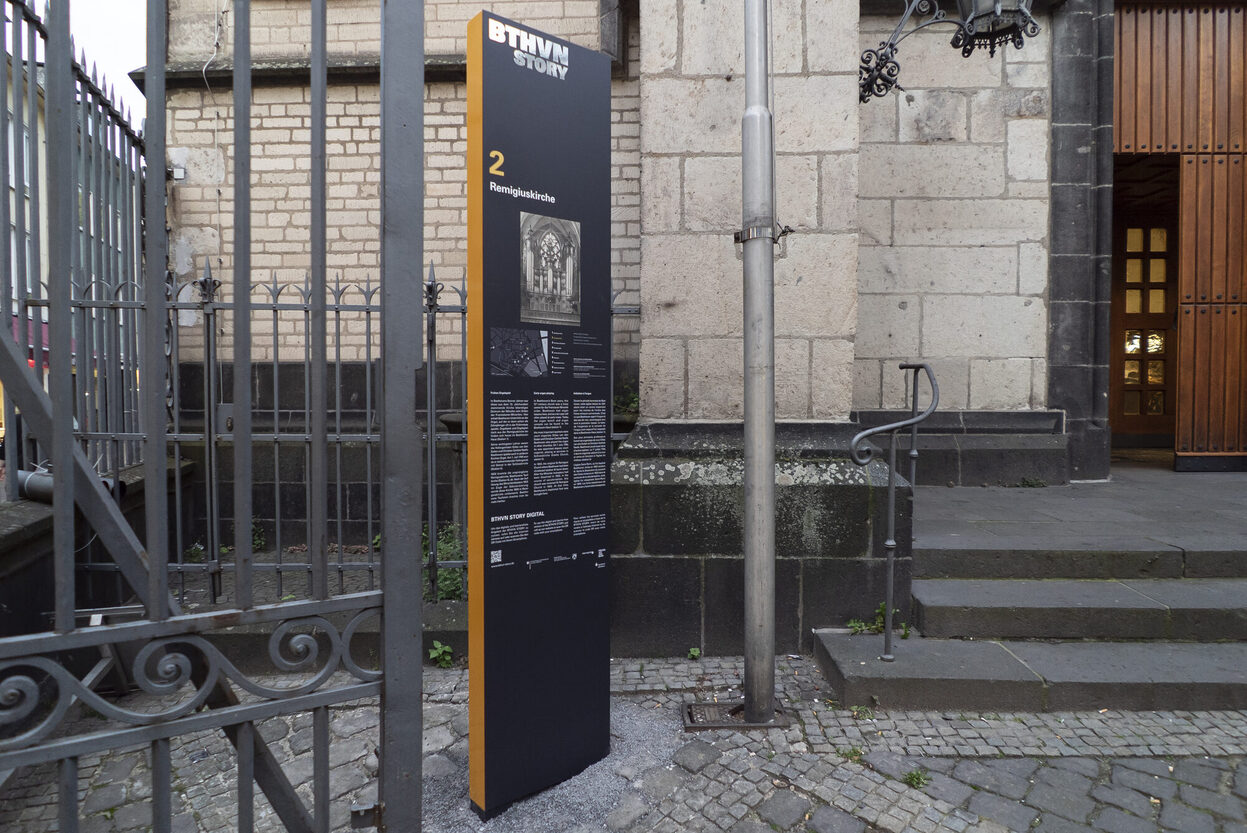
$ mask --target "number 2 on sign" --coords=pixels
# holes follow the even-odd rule
[[[501,177],[505,175],[502,166],[504,162],[504,156],[502,152],[497,150],[493,150],[489,152],[489,157],[494,160],[493,164],[488,169],[489,174]]]

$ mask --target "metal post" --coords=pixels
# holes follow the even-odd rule
[[[252,580],[252,473],[251,302],[251,138],[252,88],[250,0],[234,0],[234,57],[233,80],[234,104],[234,180],[233,313],[233,428],[234,492],[235,602],[239,608],[248,609],[253,605]]]
[[[49,248],[49,332],[52,370],[48,385],[52,401],[53,435],[40,438],[53,452],[54,491],[53,506],[55,585],[55,629],[66,632],[75,628],[75,522],[72,348],[72,297],[69,254],[75,235],[72,142],[73,87],[69,0],[60,0],[50,9],[46,55],[47,83],[46,121],[49,140],[48,181],[52,197],[48,207]],[[36,98],[32,72],[31,102]],[[32,217],[37,226],[37,207],[32,207]],[[39,142],[32,141],[32,152]]]
[[[420,833],[422,806],[422,752],[413,739],[422,737],[422,594],[411,590],[420,587],[421,477],[421,432],[416,420],[416,374],[422,365],[423,320],[411,313],[422,304],[421,264],[423,257],[423,96],[411,92],[424,90],[424,4],[419,0],[382,0],[381,123],[382,238],[381,243],[382,417],[382,515],[384,611],[382,621],[383,676],[381,702],[381,755],[379,779],[382,830]]]
[[[774,601],[775,575],[774,526],[774,321],[773,272],[774,218],[773,197],[773,128],[769,100],[767,0],[745,0],[745,26],[746,107],[742,124],[743,206],[742,240],[744,267],[744,513],[745,657],[744,677],[745,719],[747,723],[770,723],[774,717]]]
[[[312,567],[312,590],[315,598],[324,599],[329,597],[328,524],[328,462],[326,374],[327,370],[327,167],[327,0],[315,0],[312,4],[311,132],[312,181],[310,313],[311,361],[310,386],[309,514],[309,554]],[[340,556],[344,541],[338,538]]]
[[[164,388],[166,383],[165,354],[167,315],[164,310],[167,279],[167,239],[165,229],[166,194],[162,176],[152,176],[145,193],[146,239],[146,268],[144,298],[147,309],[143,330],[143,365],[145,371],[140,381],[142,387],[145,481],[153,487],[145,491],[145,512],[148,550],[154,562],[149,572],[149,616],[158,621],[168,615],[168,585],[167,581],[168,545],[167,496],[164,485],[167,481],[166,414]],[[147,0],[148,37],[146,78],[149,107],[145,132],[149,170],[163,172],[166,164],[165,128],[167,5],[165,0]],[[159,386],[159,396],[152,388]]]

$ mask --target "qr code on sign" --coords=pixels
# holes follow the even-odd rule
[[[490,563],[502,563],[502,550],[491,550],[490,555]]]

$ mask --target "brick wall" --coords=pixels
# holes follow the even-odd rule
[[[593,49],[599,47],[600,0],[506,0],[462,2],[434,0],[425,4],[426,55],[464,55],[467,22],[484,8]],[[168,0],[170,23],[170,62],[176,64],[198,60],[201,64],[212,55],[218,38],[217,60],[230,61],[233,41],[233,4],[225,0]],[[310,54],[311,5],[290,0],[252,0],[251,35],[253,59],[257,62]],[[376,0],[333,0],[328,4],[327,30],[331,56],[378,56],[380,52],[380,3]]]
[[[185,178],[170,185],[171,262],[180,282],[198,277],[209,259],[225,300],[231,299],[233,200],[233,90],[196,85],[172,90],[168,97],[170,163],[185,170]],[[306,86],[255,86],[252,119],[252,258],[254,283],[278,283],[284,300],[303,284],[310,265],[310,104]],[[331,282],[365,286],[378,280],[380,209],[379,84],[332,84],[329,89],[327,137],[328,261]],[[463,83],[434,82],[425,87],[425,257],[445,284],[462,287],[466,265],[466,88]],[[612,84],[612,280],[624,303],[638,302],[640,246],[638,27],[634,18],[625,34],[627,62]],[[230,62],[233,21],[216,0],[170,0],[171,31],[169,55],[171,66],[201,66],[216,52],[215,64]],[[311,15],[305,5],[287,0],[255,0],[252,13],[254,58],[257,63],[278,58],[307,59]],[[598,0],[568,0],[564,2],[496,2],[491,7],[499,13],[594,48],[598,47]],[[375,64],[379,46],[376,0],[344,0],[329,5],[330,56],[352,56]],[[302,314],[257,314],[252,322],[256,360],[302,361],[306,341]],[[429,54],[463,54],[467,20],[481,10],[481,3],[427,3],[426,48]],[[342,345],[346,362],[367,358],[365,324],[362,316],[346,316]],[[616,322],[617,359],[636,359],[638,323],[626,318]],[[459,318],[444,316],[439,358],[459,359]],[[180,330],[182,360],[194,360],[203,345],[199,326],[191,325]],[[229,350],[232,327],[224,316],[219,329],[222,349]],[[271,293],[257,289],[256,301],[267,302]],[[455,304],[459,297],[449,290],[443,299]]]
[[[1048,258],[1050,88],[1050,20],[1040,19],[1042,33],[1019,50],[1005,46],[994,58],[979,52],[966,59],[948,45],[947,27],[924,31],[904,41],[898,56],[904,89],[861,106],[860,201],[861,236],[854,403],[857,408],[894,408],[908,405],[904,378],[896,366],[901,360],[928,359],[937,371],[943,409],[1026,409],[1046,405],[1048,333],[1047,286]],[[861,23],[863,48],[876,46],[896,24],[893,18],[867,17]]]

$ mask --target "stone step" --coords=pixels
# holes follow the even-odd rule
[[[1132,538],[1118,534],[1111,540],[1093,536],[1082,542],[1066,540],[1055,546],[1050,536],[1039,538],[1015,538],[990,534],[941,534],[938,521],[924,521],[913,545],[914,578],[984,579],[1141,579],[1184,578],[1247,578],[1247,551],[1209,542],[1208,548],[1186,549],[1147,538]]]
[[[1207,642],[1247,639],[1247,579],[1181,579],[1104,580],[1026,579],[925,579],[912,582],[915,627],[926,637],[1029,639],[1089,639],[1122,640],[1162,639]]]
[[[878,706],[890,709],[1024,712],[1114,709],[1155,710],[1247,709],[1247,643],[977,641],[915,637],[894,640],[894,662],[879,661],[883,645],[882,636],[851,636],[841,630],[814,630],[816,658],[836,698],[844,705]]]

